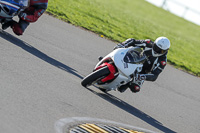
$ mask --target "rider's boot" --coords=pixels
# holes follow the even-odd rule
[[[2,29],[5,30],[9,27],[13,25],[13,21],[9,21],[2,24]]]
[[[133,93],[135,93],[140,91],[140,85],[133,83],[131,83],[128,85],[130,89]]]
[[[123,85],[118,88],[118,91],[122,93],[125,91],[127,91],[125,90],[129,87],[127,83],[126,85]]]

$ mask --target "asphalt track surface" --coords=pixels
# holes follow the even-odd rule
[[[174,133],[172,132],[186,133],[190,132],[194,133],[200,132],[200,78],[191,75],[176,69],[168,65],[164,71],[156,82],[145,82],[140,92],[135,94],[128,90],[124,93],[120,93],[116,91],[112,91],[106,94],[94,87],[83,88],[80,83],[83,77],[90,73],[97,62],[97,57],[101,55],[104,56],[110,52],[115,45],[115,43],[102,38],[95,34],[77,27],[71,25],[56,19],[48,15],[43,15],[37,23],[30,25],[23,36],[19,37],[14,35],[10,29],[4,32],[0,30],[0,87],[0,132],[5,133],[55,133],[54,125],[57,120],[69,117],[85,117],[105,119],[143,128],[157,132],[163,132]]]

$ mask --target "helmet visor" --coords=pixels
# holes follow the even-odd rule
[[[159,47],[155,44],[154,43],[153,50],[156,54],[165,54],[168,50],[169,49],[164,50]]]

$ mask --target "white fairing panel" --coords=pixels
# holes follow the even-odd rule
[[[119,87],[124,84],[128,83],[128,82],[131,80],[126,77],[120,74],[118,76],[113,82],[106,84],[101,85],[95,84],[97,87],[103,88],[109,90],[114,90],[118,87]]]
[[[133,64],[124,62],[124,58],[127,52],[128,51],[134,47],[130,47],[132,48],[119,48],[113,51],[102,59],[96,66],[95,68],[99,66],[105,59],[110,58],[114,61],[115,64],[119,71],[120,70],[124,75],[129,76],[131,75],[129,74],[132,74],[138,67],[142,67],[144,65],[140,64]]]
[[[129,51],[131,49],[132,49],[132,47],[130,48],[121,48],[117,50],[119,51],[115,51],[115,55],[114,55],[113,59],[117,68],[125,75],[128,77],[129,76],[134,72],[135,72],[135,71],[138,67],[142,67],[142,64],[133,64],[124,62],[124,58],[128,50]]]
[[[101,85],[95,84],[97,86],[101,88],[103,88],[109,90],[114,90],[122,85],[126,84],[126,83],[130,82],[131,78],[130,75],[131,75],[137,70],[143,66],[142,64],[136,64],[128,63],[124,62],[124,58],[126,54],[129,50],[133,48],[134,47],[129,47],[131,48],[119,48],[113,51],[102,59],[96,66],[95,68],[96,68],[106,60],[106,59],[111,58],[114,62],[115,66],[117,67],[119,72],[118,76],[115,80],[110,83],[105,84]]]

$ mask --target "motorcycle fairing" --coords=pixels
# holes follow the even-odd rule
[[[118,73],[118,76],[115,77],[114,81],[110,82],[111,83],[100,84],[96,83],[95,85],[101,88],[103,88],[109,90],[114,90],[122,85],[124,85],[131,81],[133,77],[130,75],[133,75],[133,73],[141,69],[143,65],[142,63],[128,63],[124,61],[124,56],[125,58],[126,54],[129,50],[133,50],[136,48],[132,47],[129,47],[131,48],[120,48],[113,51],[102,59],[95,67],[95,69],[97,68],[106,62],[108,62],[112,61],[116,64],[114,64],[117,69]]]
[[[23,9],[28,6],[28,0],[0,0],[0,18],[12,18],[19,13],[20,9]]]
[[[116,69],[115,68],[113,65],[106,62],[96,68],[96,70],[97,70],[103,67],[107,66],[110,72],[110,74],[104,78],[100,80],[102,81],[100,82],[106,82],[115,78]]]

